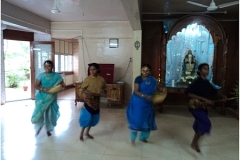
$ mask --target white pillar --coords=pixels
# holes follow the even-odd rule
[[[4,64],[4,50],[3,35],[3,30],[6,29],[6,25],[2,24],[1,25],[1,53],[0,60],[1,64],[0,66],[1,76],[0,87],[0,91],[1,105],[5,104],[6,99],[5,84],[5,71],[4,67],[5,69]]]
[[[134,47],[133,52],[133,77],[132,86],[132,90],[134,90],[134,82],[135,78],[141,74],[141,62],[142,46],[142,30],[134,30],[134,39],[133,44],[134,42],[133,47]],[[136,48],[135,44],[138,44],[139,41],[140,44],[139,48]]]
[[[78,70],[79,80],[81,82],[86,78],[88,74],[87,71],[88,63],[86,61],[86,57],[84,57],[83,46],[84,48],[83,42],[80,36],[78,39],[79,45],[79,49],[78,62],[79,66]]]

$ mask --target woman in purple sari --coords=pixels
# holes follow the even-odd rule
[[[137,137],[137,132],[140,131],[140,133],[139,140],[145,143],[147,143],[147,139],[149,138],[151,129],[156,131],[157,127],[155,123],[155,118],[152,101],[152,96],[154,93],[157,87],[157,82],[154,77],[153,78],[150,74],[151,70],[151,66],[147,64],[146,64],[142,66],[141,71],[141,75],[137,77],[136,78],[134,84],[134,91],[132,95],[131,99],[126,112],[127,118],[129,125],[130,133],[130,137],[132,144],[134,144]]]
[[[207,75],[209,74],[209,66],[207,63],[203,63],[198,66],[198,72],[197,70],[198,77],[190,86],[186,89],[185,93],[191,98],[189,102],[189,110],[192,114],[195,119],[194,123],[193,124],[193,128],[195,132],[194,137],[191,144],[191,148],[197,152],[200,152],[199,145],[198,147],[198,142],[201,136],[205,134],[209,134],[211,129],[211,122],[208,116],[207,111],[207,106],[215,105],[214,104],[214,103],[210,98],[215,95],[218,95],[218,96],[224,98],[222,99],[227,99],[227,97],[226,96],[221,94],[217,94],[217,91],[213,86],[207,79]]]

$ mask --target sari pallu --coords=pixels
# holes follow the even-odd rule
[[[41,91],[39,91],[36,95],[35,105],[35,109],[34,110],[31,118],[31,122],[36,125],[37,128],[39,128],[43,126],[45,123],[46,127],[47,132],[48,131],[52,131],[57,124],[57,121],[60,115],[59,111],[59,107],[57,103],[57,93],[48,93]],[[56,86],[61,82],[63,81],[60,75],[56,73],[49,73],[48,76],[50,77],[46,77],[45,73],[41,73],[38,77],[37,79],[41,82],[41,86],[44,88],[51,88]]]
[[[129,104],[126,112],[127,118],[129,125],[129,129],[133,131],[147,131],[156,130],[157,128],[156,124],[155,123],[155,117],[153,107],[153,103],[133,93]],[[149,95],[153,95],[153,94],[155,91],[157,86],[157,82],[156,81],[152,76],[148,76],[148,78],[140,84],[139,85],[139,91],[144,94]]]

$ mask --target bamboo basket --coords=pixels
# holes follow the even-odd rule
[[[58,84],[60,85],[57,85],[53,87],[48,90],[48,93],[56,93],[62,90],[62,85]]]

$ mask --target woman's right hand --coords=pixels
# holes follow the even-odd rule
[[[82,94],[83,93],[91,95],[92,93],[90,91],[86,90],[82,90]]]
[[[61,85],[64,89],[66,87],[65,83],[63,81],[58,84]]]
[[[208,104],[209,105],[213,106],[214,104],[214,102],[213,101],[208,99],[204,99],[204,102]]]

